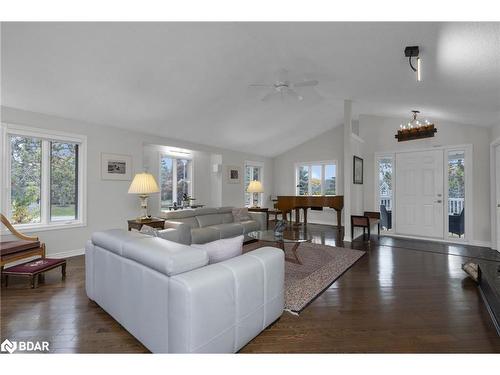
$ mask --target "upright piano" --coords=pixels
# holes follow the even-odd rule
[[[284,220],[287,220],[287,214],[291,215],[293,210],[295,210],[296,219],[296,223],[300,223],[300,209],[302,209],[304,213],[304,224],[307,224],[307,210],[308,208],[321,210],[324,207],[332,208],[336,210],[337,218],[337,223],[339,234],[341,229],[341,214],[343,207],[343,196],[314,196],[310,195],[308,196],[278,196],[275,207],[281,211],[282,211]]]

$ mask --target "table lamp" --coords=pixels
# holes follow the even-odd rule
[[[147,213],[147,199],[149,194],[156,193],[160,191],[159,187],[153,175],[148,173],[139,173],[135,175],[135,176],[129,188],[128,193],[131,194],[138,194],[141,201],[141,216],[137,219],[143,220],[148,218]]]
[[[247,193],[252,193],[253,201],[253,207],[251,208],[258,208],[257,204],[258,202],[258,193],[262,193],[264,192],[263,187],[261,182],[256,180],[252,180],[254,181],[251,181],[247,189]]]

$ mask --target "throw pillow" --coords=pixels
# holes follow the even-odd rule
[[[143,225],[140,230],[141,233],[155,237],[158,237],[159,235],[159,234],[157,229],[147,225]]]
[[[209,257],[209,264],[217,263],[240,255],[242,254],[242,249],[244,237],[242,234],[241,236],[230,238],[217,240],[203,244],[192,244],[191,247],[204,250],[206,251]]]
[[[233,208],[232,211],[234,222],[239,222],[249,220],[251,220],[251,218],[248,211],[248,208]]]

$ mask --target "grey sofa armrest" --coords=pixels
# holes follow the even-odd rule
[[[177,240],[171,240],[182,244],[190,245],[191,243],[191,227],[188,225],[184,223],[171,220],[166,220],[165,223],[165,229],[175,229],[177,233]]]
[[[179,230],[178,230],[174,228],[166,228],[168,229],[159,230],[158,233],[158,237],[162,238],[163,239],[168,240],[179,243],[179,234],[180,234]]]
[[[267,214],[264,212],[249,212],[249,217],[250,215],[251,219],[257,221],[259,224],[260,230],[266,230],[267,228]]]

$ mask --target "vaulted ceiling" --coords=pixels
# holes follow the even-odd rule
[[[225,148],[273,156],[342,123],[343,98],[353,99],[355,113],[408,117],[411,109],[419,109],[427,116],[466,124],[487,126],[500,123],[500,23],[3,23],[1,33],[2,105],[140,131]],[[300,89],[303,101],[274,99],[264,102],[260,99],[267,93],[266,89],[248,86],[252,83],[274,83],[281,68],[288,69],[292,81],[314,79],[320,81],[317,87]],[[421,49],[423,82],[417,83],[403,52],[406,45],[419,45]]]

